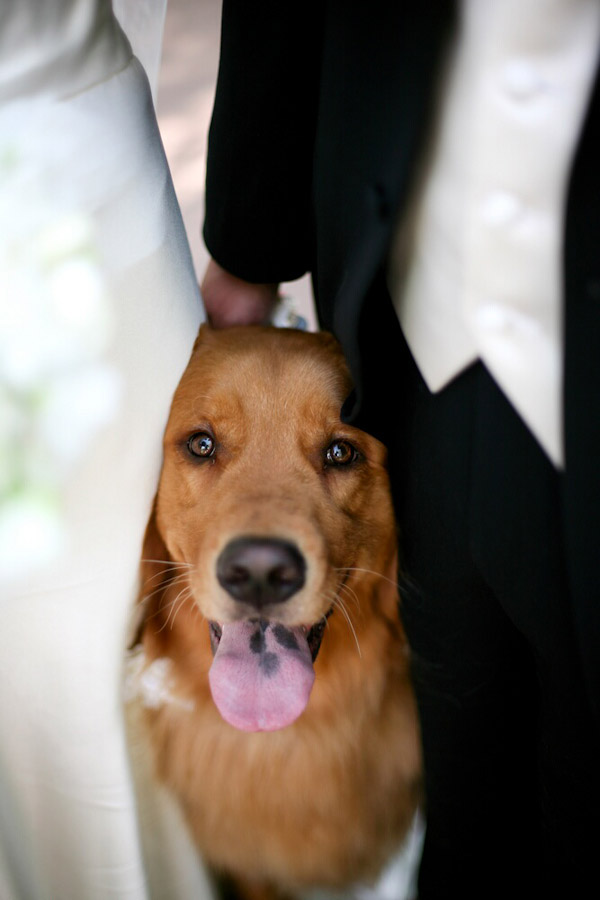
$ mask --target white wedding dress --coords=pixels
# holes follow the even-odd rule
[[[188,245],[157,128],[148,79],[106,0],[2,0],[0,15],[0,403],[0,900],[87,900],[210,897],[204,874],[181,836],[172,871],[145,845],[134,795],[122,715],[122,670],[128,620],[136,591],[138,558],[161,461],[161,438],[173,390],[188,359],[202,313]],[[152,76],[157,69],[164,0],[132,0],[119,3],[122,21]],[[178,821],[169,819],[169,835],[177,835]]]

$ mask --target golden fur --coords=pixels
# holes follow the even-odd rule
[[[213,331],[204,325],[174,399],[165,437],[163,470],[143,549],[140,636],[148,662],[166,656],[172,663],[172,690],[194,708],[174,703],[143,710],[158,777],[177,798],[196,844],[210,865],[233,876],[243,897],[268,897],[308,886],[339,887],[374,877],[405,836],[420,799],[420,757],[414,701],[408,677],[408,651],[399,619],[396,583],[396,539],[383,444],[339,420],[339,409],[351,386],[341,351],[332,336],[256,327]],[[215,558],[231,538],[245,534],[272,536],[295,542],[307,560],[306,584],[297,594],[264,613],[286,625],[313,625],[332,608],[315,665],[316,678],[306,711],[291,725],[278,731],[246,733],[224,722],[212,701],[207,674],[213,660],[207,620],[226,621],[250,614],[225,592],[215,577]],[[208,429],[218,442],[215,458],[197,463],[184,451],[189,434]],[[360,453],[358,461],[346,466],[327,466],[324,453],[335,439],[350,442]]]

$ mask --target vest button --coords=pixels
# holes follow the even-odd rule
[[[523,102],[531,100],[542,92],[547,86],[546,82],[538,69],[530,61],[523,59],[514,59],[506,63],[503,73],[503,84],[505,92],[514,100]]]
[[[497,227],[506,227],[515,224],[522,212],[523,207],[520,198],[515,194],[508,191],[499,190],[491,191],[485,198],[481,208],[481,212],[484,222],[490,226]]]

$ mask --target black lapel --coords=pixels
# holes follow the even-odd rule
[[[342,0],[332,0],[327,7],[315,165],[316,255],[314,270],[315,292],[321,324],[340,338],[357,386],[356,402],[345,406],[350,417],[356,419],[369,375],[375,376],[371,361],[367,370],[363,365],[365,346],[377,332],[370,322],[386,323],[385,336],[398,326],[384,293],[380,269],[385,260],[398,213],[403,207],[435,109],[439,72],[455,17],[454,3],[429,0],[413,3],[373,0],[368,4],[350,4]],[[374,421],[369,422],[370,431],[376,430]]]

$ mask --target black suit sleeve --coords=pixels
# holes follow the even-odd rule
[[[293,280],[311,269],[314,225],[312,211],[312,172],[318,101],[321,46],[321,17],[319,3],[312,0],[289,4],[276,0],[224,0],[223,9],[220,62],[215,103],[209,134],[204,239],[211,256],[226,270],[250,282],[275,282]]]

